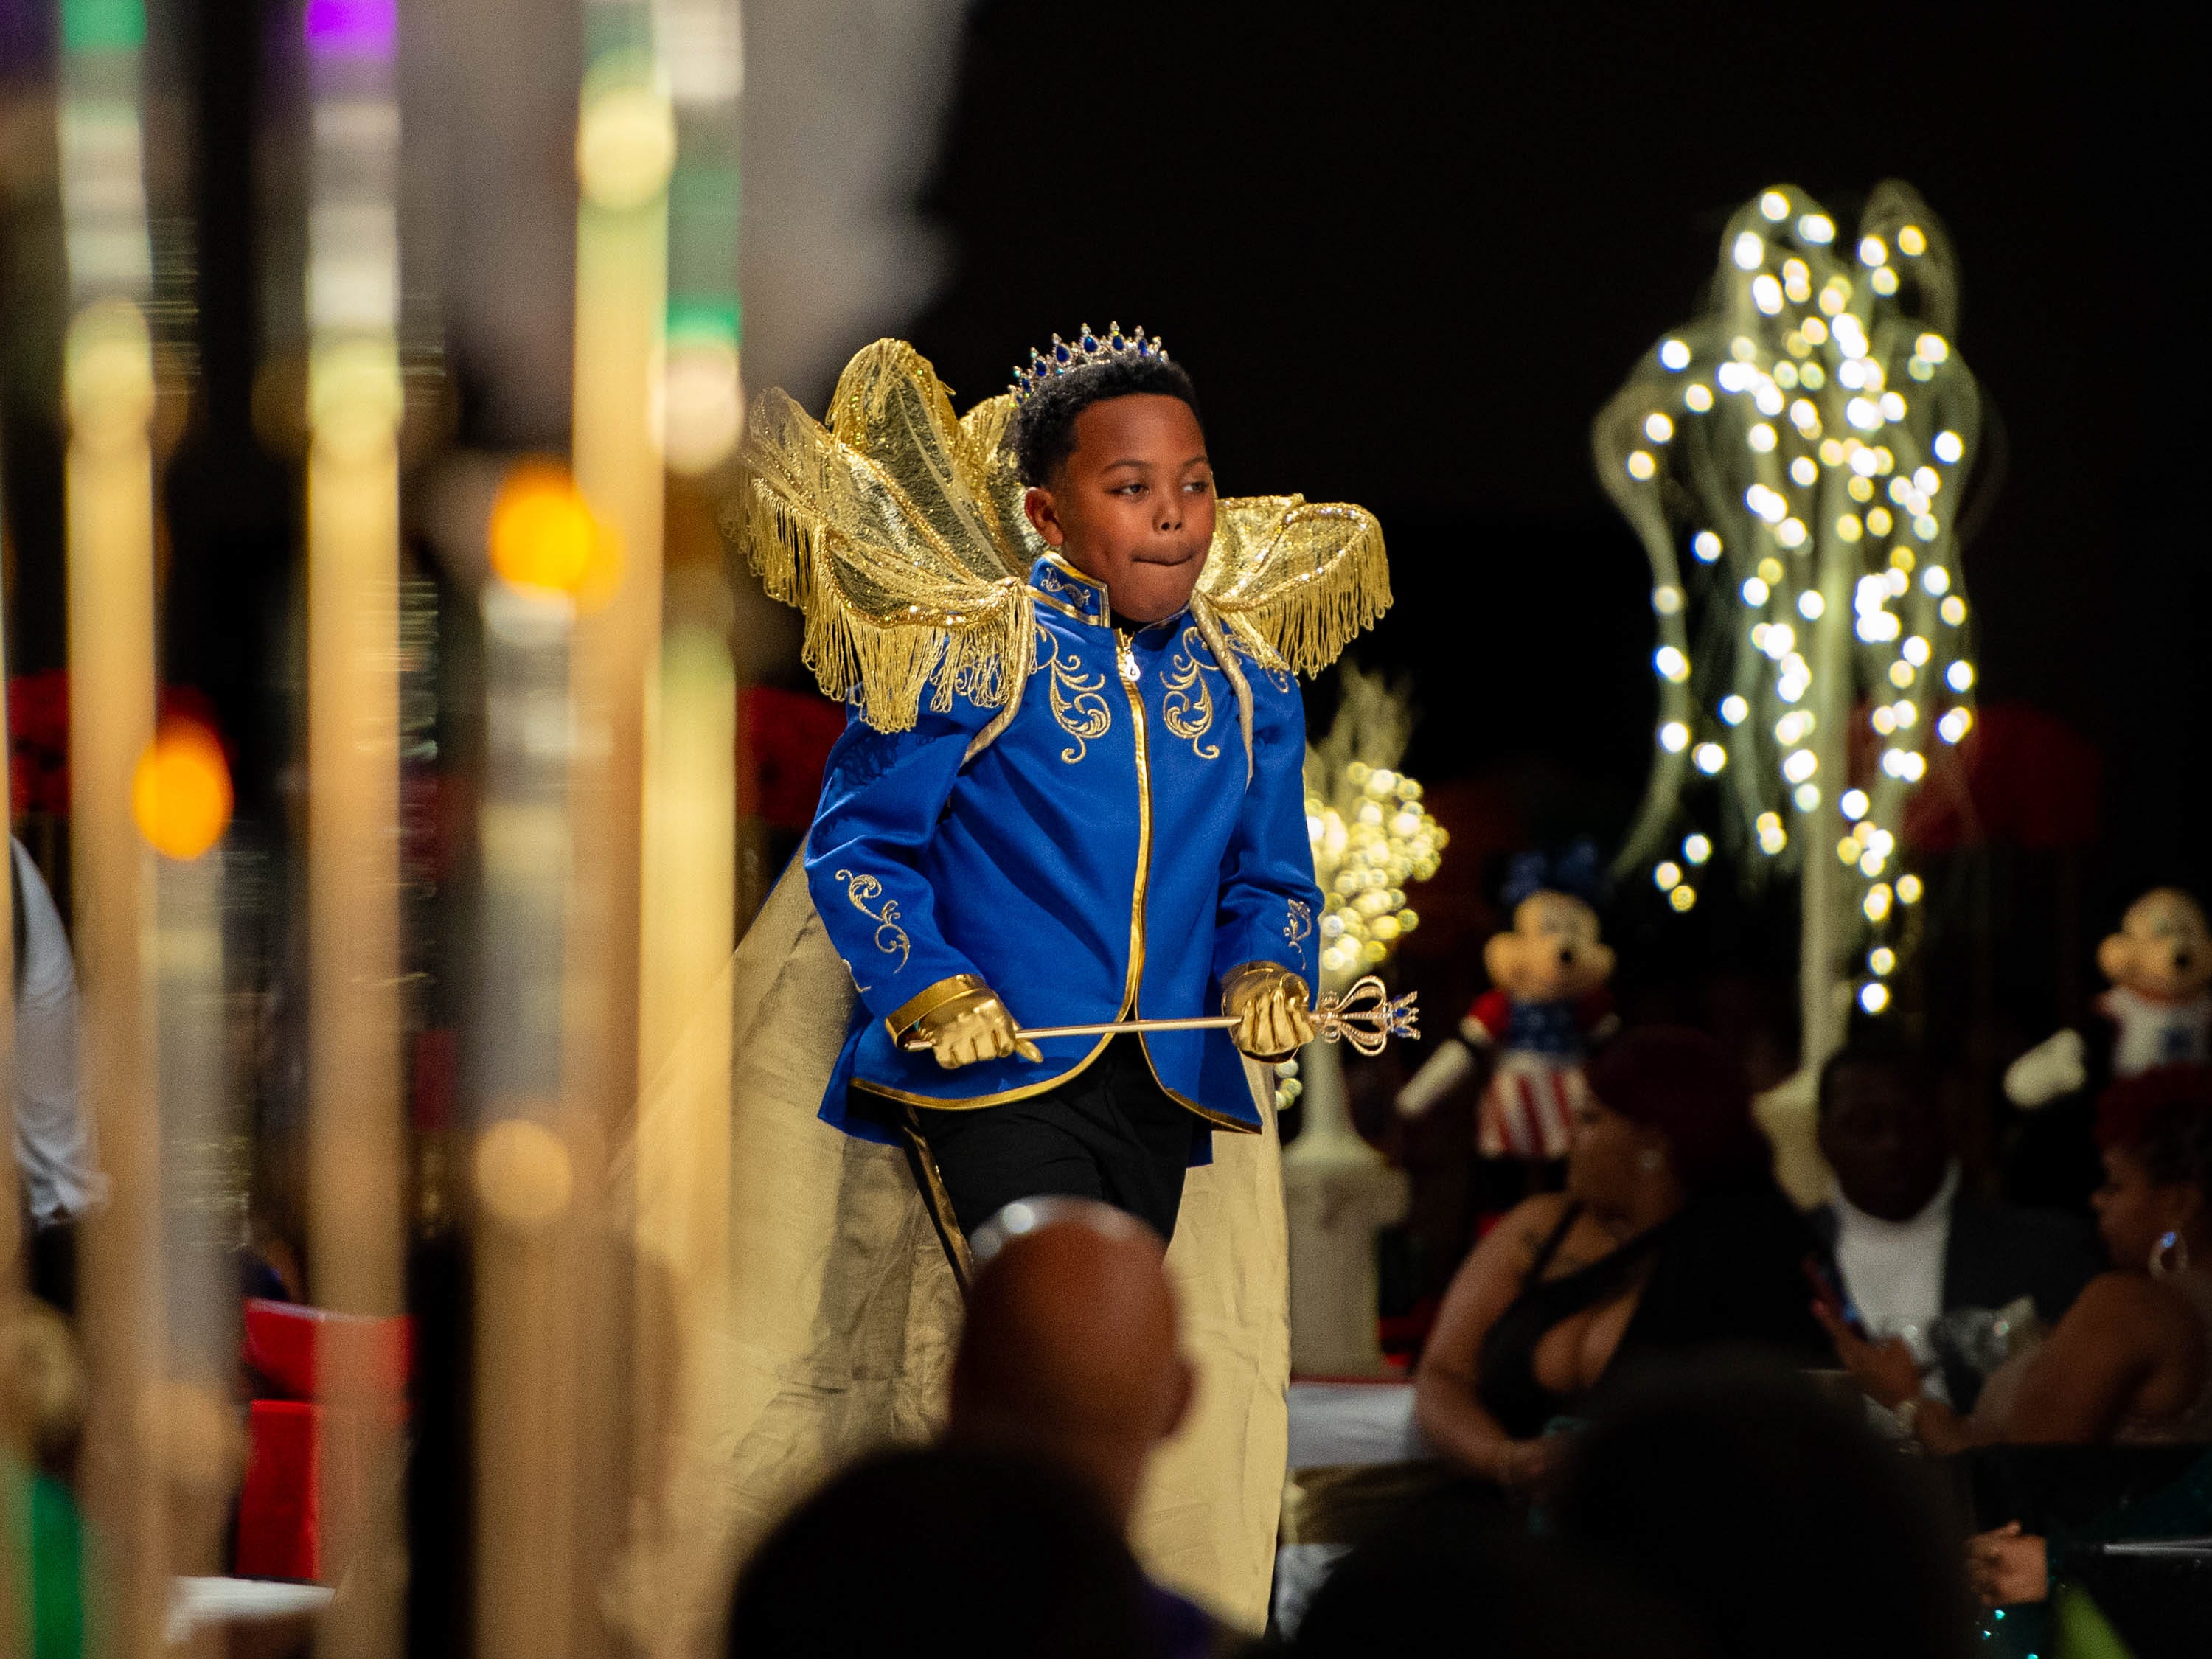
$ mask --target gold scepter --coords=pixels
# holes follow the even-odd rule
[[[1393,1000],[1379,977],[1370,975],[1357,980],[1340,994],[1325,994],[1315,1012],[1317,1038],[1330,1042],[1348,1042],[1357,1052],[1370,1057],[1379,1054],[1391,1036],[1418,1041],[1416,993],[1408,992]],[[1072,1036],[1224,1029],[1238,1024],[1239,1016],[1220,1016],[1137,1019],[1024,1028],[1015,1032],[1018,1040],[1030,1041]],[[929,1046],[910,1035],[901,1046],[920,1053]]]

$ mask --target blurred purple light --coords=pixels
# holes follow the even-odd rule
[[[309,51],[319,58],[392,58],[396,30],[396,0],[308,0],[304,15],[304,34]]]

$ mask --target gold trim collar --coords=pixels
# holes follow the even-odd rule
[[[1054,609],[1097,627],[1110,626],[1110,607],[1108,589],[1103,583],[1075,568],[1058,552],[1047,552],[1032,565],[1029,585]]]

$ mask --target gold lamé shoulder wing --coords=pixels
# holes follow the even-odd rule
[[[1311,503],[1295,495],[1223,499],[1218,504],[1214,542],[1198,587],[1227,629],[1261,665],[1312,676],[1329,665],[1357,634],[1382,616],[1392,602],[1386,553],[1379,523],[1364,509],[1347,504]]]
[[[798,606],[805,618],[804,656],[827,696],[855,702],[866,723],[888,732],[912,727],[925,690],[941,711],[957,692],[988,708],[1005,708],[1025,676],[1032,610],[1025,581],[1029,559],[990,484],[997,451],[954,417],[947,393],[927,362],[907,343],[884,339],[859,352],[841,376],[824,428],[779,389],[764,392],[754,404],[741,454],[741,483],[724,523],[773,597]]]

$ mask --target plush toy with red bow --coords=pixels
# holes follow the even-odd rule
[[[1592,1048],[1618,1026],[1607,987],[1614,966],[1614,952],[1602,943],[1594,903],[1601,896],[1602,878],[1593,845],[1580,841],[1555,861],[1534,853],[1515,860],[1501,896],[1513,909],[1513,926],[1487,940],[1483,957],[1493,988],[1477,999],[1459,1027],[1458,1041],[1447,1040],[1397,1097],[1397,1109],[1407,1116],[1420,1115],[1463,1080],[1482,1057],[1493,1062],[1478,1109],[1476,1149],[1480,1158],[1541,1164],[1564,1158],[1583,1088],[1581,1068]]]

